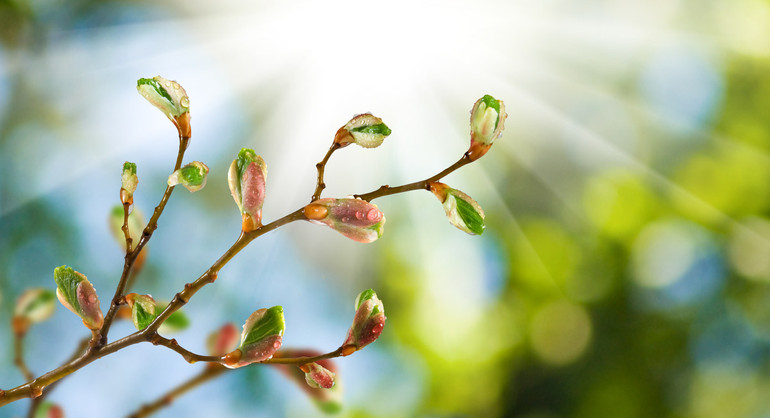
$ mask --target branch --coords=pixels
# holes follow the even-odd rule
[[[382,186],[376,190],[368,193],[353,196],[359,198],[368,201],[381,197],[421,189],[429,190],[430,183],[435,182],[467,164],[472,162],[467,151],[457,162],[435,175],[427,179],[395,187],[391,187],[387,185]]]
[[[194,353],[180,346],[175,339],[168,339],[163,337],[156,333],[149,341],[154,345],[158,345],[166,347],[180,354],[188,363],[193,364],[197,362],[203,362],[218,363],[222,356],[205,356]]]
[[[157,227],[157,223],[173,191],[175,186],[167,186],[160,202],[156,207],[152,216],[142,234],[141,238],[133,251],[126,254],[123,271],[108,311],[104,319],[104,323],[99,334],[99,339],[95,346],[97,347],[104,346],[107,342],[108,333],[118,308],[125,302],[124,293],[132,268],[136,259],[141,251],[151,238],[154,231]],[[181,166],[184,154],[190,139],[189,137],[183,137],[180,133],[179,142],[179,147],[177,157],[174,168],[172,172],[178,170]],[[127,218],[128,220],[127,208],[124,204],[126,236],[128,237]]]
[[[162,408],[168,406],[177,398],[189,391],[204,383],[217,377],[225,372],[230,371],[225,367],[218,364],[211,363],[200,373],[189,380],[176,387],[163,395],[153,402],[142,405],[136,412],[128,416],[128,418],[139,418],[148,416]]]
[[[302,365],[322,360],[334,358],[346,355],[342,346],[340,348],[328,353],[312,357],[274,357],[270,359],[260,362],[262,364],[291,364]]]
[[[326,186],[323,180],[324,175],[325,167],[332,154],[337,150],[341,148],[341,144],[334,142],[330,147],[322,161],[316,164],[316,167],[318,172],[317,183],[316,188],[312,197],[311,198],[311,203],[319,199],[322,191]]]
[[[30,371],[25,362],[23,356],[23,342],[26,332],[20,333],[14,332],[14,350],[15,354],[14,359],[14,363],[21,372],[26,380],[32,380],[34,377],[33,373]]]

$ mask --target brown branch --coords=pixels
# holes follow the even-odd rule
[[[118,308],[125,302],[124,296],[124,292],[134,263],[139,254],[151,238],[154,231],[157,227],[157,223],[173,191],[175,186],[167,186],[159,204],[156,207],[153,214],[144,230],[136,248],[126,254],[123,271],[108,311],[105,316],[103,325],[98,335],[99,341],[93,346],[97,347],[104,346],[107,342],[108,333]],[[179,136],[179,148],[174,168],[172,172],[178,170],[181,166],[184,154],[190,139],[189,137]],[[127,223],[127,208],[124,203],[125,223]],[[128,227],[124,224],[127,232]]]
[[[158,345],[166,347],[180,354],[188,363],[193,364],[197,362],[203,362],[218,363],[222,357],[218,356],[205,356],[194,353],[180,346],[175,339],[168,339],[161,336],[156,333],[149,341],[154,345]]]
[[[143,330],[107,344],[106,337],[109,323],[111,323],[121,299],[114,299],[105,321],[105,326],[101,331],[101,344],[94,346],[79,357],[43,375],[17,387],[6,391],[0,390],[0,406],[24,398],[36,398],[42,395],[43,389],[96,360],[134,344],[154,341],[159,345],[164,345],[179,353],[189,361],[211,361],[210,356],[199,356],[180,347],[172,340],[167,340],[157,335],[157,330],[168,317],[183,306],[204,286],[215,281],[219,272],[229,261],[252,241],[266,233],[292,222],[306,219],[303,213],[303,207],[253,231],[241,234],[233,245],[204,273],[192,283],[187,283],[182,291],[178,292],[160,315]],[[430,183],[438,180],[472,161],[466,153],[462,158],[441,172],[425,180],[396,187],[383,186],[376,190],[356,197],[369,201],[379,197],[420,189],[428,189]],[[168,188],[146,228],[137,246],[127,259],[116,296],[121,293],[134,261],[157,227],[157,221],[172,191]],[[347,355],[341,347],[334,351],[317,357],[276,358],[265,361],[265,364],[300,364]],[[183,152],[189,138],[180,138],[180,152],[177,159],[177,170],[181,163]]]
[[[200,373],[189,380],[176,387],[163,395],[153,402],[142,405],[136,412],[128,416],[128,418],[140,418],[148,416],[161,409],[169,405],[177,398],[200,385],[213,379],[230,370],[225,367],[215,363],[211,363]]]
[[[311,357],[274,357],[270,359],[260,362],[262,364],[292,364],[301,365],[319,361],[338,357],[343,356],[344,350],[342,346],[334,351],[320,355]]]
[[[336,150],[341,148],[341,144],[334,142],[330,147],[322,161],[316,164],[318,174],[316,187],[313,195],[311,198],[311,203],[319,199],[322,191],[326,186],[323,179],[324,175],[325,167],[327,163],[331,156]]]
[[[387,185],[383,185],[378,189],[368,193],[353,196],[359,198],[368,201],[381,197],[421,189],[429,190],[430,183],[435,182],[463,166],[473,162],[470,158],[468,153],[466,152],[457,162],[435,175],[424,180],[403,185],[395,187],[391,187]]]
[[[123,205],[124,218],[122,227],[121,228],[124,234],[126,245],[126,255],[127,257],[132,251],[133,238],[130,236],[130,232],[128,224],[129,220],[129,214],[130,202],[124,202]]]

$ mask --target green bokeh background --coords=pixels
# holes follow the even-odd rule
[[[270,165],[265,220],[274,219],[306,203],[312,193],[316,167],[338,127],[354,114],[372,110],[394,131],[377,151],[349,147],[333,156],[327,172],[327,196],[343,196],[426,178],[454,162],[467,149],[467,111],[486,92],[504,100],[509,114],[504,135],[484,158],[444,179],[475,198],[486,210],[486,232],[475,238],[450,227],[433,195],[419,191],[375,201],[387,216],[386,234],[374,244],[355,244],[320,226],[294,223],[253,243],[185,308],[192,326],[176,336],[182,345],[201,353],[206,335],[228,320],[239,325],[255,309],[282,304],[287,316],[286,346],[333,350],[344,339],[357,292],[373,287],[384,302],[388,321],[382,339],[356,355],[338,361],[346,416],[691,417],[770,417],[770,155],[770,0],[427,2],[240,3],[95,1],[56,2],[5,0],[0,3],[0,319],[0,388],[7,389],[24,381],[14,366],[9,324],[15,298],[29,286],[53,287],[52,269],[65,263],[89,276],[106,306],[122,267],[120,250],[110,235],[106,216],[118,199],[120,169],[125,159],[138,164],[137,209],[149,214],[162,193],[176,148],[173,127],[133,91],[136,79],[157,74],[180,81],[191,97],[193,140],[185,160],[202,160],[212,169],[207,187],[199,193],[176,190],[149,248],[149,258],[133,290],[166,300],[205,270],[237,237],[240,220],[224,180],[229,163],[243,146],[256,149]],[[73,417],[122,416],[199,371],[168,350],[142,345],[100,360],[66,379],[49,397]],[[236,371],[178,400],[158,416],[311,416],[319,414],[301,391],[269,368],[252,367]],[[60,306],[52,319],[29,332],[26,358],[36,373],[58,366],[88,330]],[[0,408],[0,417],[25,415],[28,400]],[[132,332],[129,323],[115,325],[112,338]]]

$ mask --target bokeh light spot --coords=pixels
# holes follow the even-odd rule
[[[546,305],[535,314],[531,323],[531,341],[534,352],[545,362],[553,365],[560,366],[573,362],[583,354],[590,343],[592,332],[592,325],[590,317],[583,307],[564,301],[556,301]]]

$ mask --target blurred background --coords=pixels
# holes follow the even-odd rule
[[[189,1],[1,0],[0,9],[0,383],[4,390],[24,382],[14,365],[9,322],[17,296],[29,286],[54,287],[52,269],[65,263],[88,276],[106,307],[122,270],[122,254],[108,227],[107,215],[118,202],[122,162],[136,162],[140,179],[135,208],[148,216],[161,197],[177,151],[176,129],[134,91],[137,78],[159,75],[179,81],[190,95],[193,137],[185,161],[201,160],[210,166],[208,186],[197,194],[176,190],[148,247],[148,260],[133,289],[164,301],[203,272],[237,237],[241,220],[225,183],[227,168],[241,147],[254,148],[269,164],[265,221],[273,220],[309,202],[319,162],[338,128],[355,114],[369,111],[383,118],[394,133],[375,151],[352,146],[335,154],[327,167],[326,196],[343,196],[428,178],[458,159],[467,148],[469,108],[485,93],[504,100],[509,116],[504,134],[485,157],[443,180],[474,197],[486,211],[487,230],[482,236],[468,236],[449,225],[437,200],[428,192],[412,192],[375,201],[388,217],[384,236],[373,244],[357,244],[324,227],[295,222],[252,243],[185,307],[191,327],[173,336],[186,348],[203,353],[207,334],[230,320],[238,325],[257,308],[282,304],[288,322],[283,346],[332,350],[342,342],[353,315],[353,300],[360,291],[373,287],[384,301],[388,322],[380,341],[337,363],[343,394],[343,416],[682,417],[770,417],[770,141],[770,0],[700,0],[336,1]],[[66,379],[48,396],[71,417],[122,416],[202,370],[168,350],[143,344],[104,358]],[[249,367],[229,374],[176,401],[157,416],[320,416],[303,392],[270,367]],[[36,375],[60,365],[87,333],[78,318],[59,306],[53,318],[28,332],[26,359]],[[0,409],[1,417],[25,416],[28,400]],[[112,339],[133,332],[125,320],[112,328]]]

